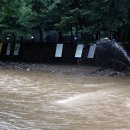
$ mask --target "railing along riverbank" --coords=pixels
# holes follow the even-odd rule
[[[5,43],[0,43],[0,60],[3,61],[11,61],[26,62],[30,62],[49,63],[71,63],[75,64],[81,59],[85,57],[88,62],[94,60],[94,57],[96,49],[96,45],[94,44],[87,44],[72,42],[63,42],[59,43],[55,42],[43,42],[45,43],[37,42],[14,42],[16,43],[10,42],[3,42]],[[130,52],[130,45],[128,44],[123,44],[124,48],[126,49],[129,54]]]
[[[93,45],[85,45],[82,43],[78,44],[74,42],[65,42],[61,43],[51,42],[38,43],[34,42],[29,43],[31,42],[22,43],[18,42],[14,43],[5,42],[0,44],[0,60],[5,61],[14,61],[31,62],[50,63],[75,63],[85,55],[87,55],[88,60],[89,59],[93,59],[94,57],[96,47],[93,43]]]

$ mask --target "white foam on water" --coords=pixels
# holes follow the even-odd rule
[[[130,101],[128,104],[127,102],[127,107],[130,107]]]
[[[31,128],[29,127],[24,128],[14,125],[13,123],[4,121],[1,121],[0,124],[0,130],[29,130]]]
[[[21,119],[21,117],[15,114],[7,112],[0,112],[0,115],[2,115],[15,118],[20,119]]]
[[[65,104],[71,102],[78,100],[84,97],[84,95],[79,95],[71,97],[70,97],[67,99],[65,99],[57,101],[57,103],[61,104]]]
[[[94,83],[96,84],[84,84],[83,87],[98,87],[111,86],[115,84],[113,83],[106,83],[98,84]]]
[[[95,92],[90,92],[76,95],[69,97],[69,98],[57,101],[56,100],[56,104],[58,104],[68,106],[75,106],[84,105],[88,102],[93,101],[100,99],[102,99],[102,97],[106,98],[104,97],[110,93],[111,92],[101,91],[97,91]]]
[[[126,102],[126,107],[130,107],[130,100],[129,98]]]

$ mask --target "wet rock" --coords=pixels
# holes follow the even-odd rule
[[[69,65],[65,66],[59,65],[51,65],[39,64],[35,64],[19,63],[14,63],[4,62],[0,62],[0,66],[1,70],[3,68],[7,69],[5,68],[13,69],[13,68],[15,69],[27,71],[34,71],[32,70],[44,71],[54,73],[62,74],[62,73],[71,75],[76,74],[80,75],[93,76],[106,76],[106,77],[110,76],[114,77],[115,76],[130,76],[130,71],[126,71],[122,72],[116,71],[112,69],[97,67],[83,66]]]

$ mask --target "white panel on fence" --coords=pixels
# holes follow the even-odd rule
[[[82,56],[83,49],[84,45],[82,44],[78,45],[77,46],[77,47],[75,55],[76,58],[81,58]]]
[[[63,48],[63,44],[57,44],[56,49],[55,57],[62,57]]]
[[[17,56],[19,54],[20,44],[21,43],[16,43],[14,51],[14,55]]]
[[[10,55],[11,47],[11,43],[8,43],[6,54],[6,55]]]
[[[91,46],[90,45],[89,54],[88,52],[88,57],[86,58],[94,58],[94,56],[96,48],[96,44],[95,44]]]

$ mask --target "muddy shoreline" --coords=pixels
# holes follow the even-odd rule
[[[0,62],[0,69],[12,69],[27,71],[40,71],[44,72],[59,73],[69,74],[74,75],[72,74],[77,75],[94,76],[107,76],[105,77],[110,76],[130,76],[130,71],[124,71],[120,72],[109,68],[105,68],[97,66],[78,65],[66,65],[50,64],[45,64],[29,63],[24,63],[8,62]]]

